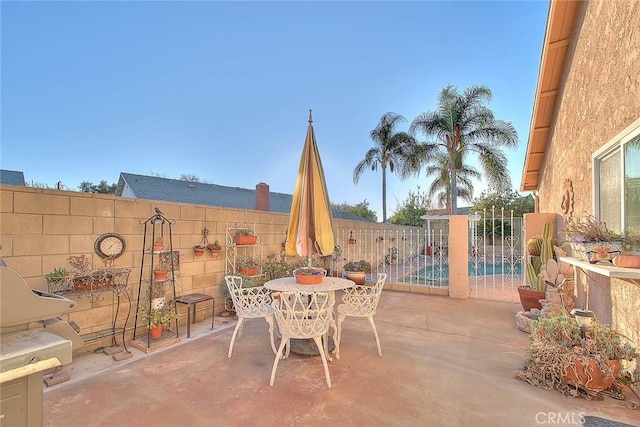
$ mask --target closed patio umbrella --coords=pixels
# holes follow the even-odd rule
[[[322,165],[312,125],[312,115],[310,109],[309,124],[303,151],[300,162],[297,179],[293,196],[287,233],[285,248],[287,255],[306,257],[310,258],[311,254],[316,252],[322,256],[332,255],[335,248],[335,241],[331,209]]]

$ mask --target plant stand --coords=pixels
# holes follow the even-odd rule
[[[179,265],[178,251],[173,252],[172,233],[172,226],[176,222],[168,219],[156,208],[156,214],[148,219],[141,222],[144,226],[142,257],[133,337],[130,345],[147,353],[180,342],[177,316],[173,328],[170,321],[163,325],[163,330],[159,338],[152,339],[149,329],[149,324],[139,316],[141,306],[149,313],[154,309],[158,309],[158,300],[165,300],[173,305],[172,310],[177,313],[175,282],[175,271]],[[158,278],[154,276],[153,271],[159,265],[163,265],[169,269],[166,278]],[[166,241],[168,235],[168,249],[156,250],[150,242],[156,242],[159,237]],[[142,334],[139,329],[144,331]]]

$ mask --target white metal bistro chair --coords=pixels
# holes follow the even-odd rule
[[[241,337],[242,333],[243,322],[247,319],[264,318],[267,322],[269,326],[270,341],[273,352],[276,353],[276,349],[274,341],[274,329],[275,325],[274,314],[274,309],[272,305],[271,291],[262,286],[252,287],[243,287],[243,280],[241,276],[226,275],[225,280],[226,284],[232,299],[238,320],[231,339],[228,352],[228,358],[231,358],[234,344],[236,339]]]
[[[290,348],[290,339],[313,339],[318,348],[322,361],[328,388],[331,388],[331,381],[327,363],[327,338],[329,327],[333,327],[335,340],[336,327],[333,318],[333,312],[334,300],[329,301],[328,292],[309,292],[293,291],[293,292],[280,292],[280,298],[274,299],[273,304],[275,311],[275,316],[282,339],[275,357],[270,378],[270,386],[273,386],[279,360],[288,358]],[[286,354],[282,356],[286,346]]]
[[[342,297],[343,304],[338,305],[337,310],[337,331],[336,354],[336,359],[339,359],[340,344],[342,333],[342,324],[346,317],[367,318],[373,329],[375,336],[379,358],[382,357],[381,347],[379,338],[373,317],[376,313],[378,302],[385,282],[387,277],[387,273],[378,273],[377,278],[377,282],[372,286],[358,286],[346,289]]]

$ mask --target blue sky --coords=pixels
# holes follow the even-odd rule
[[[494,92],[490,106],[497,118],[514,123],[519,135],[520,148],[506,151],[514,189],[519,188],[530,123],[548,7],[548,1],[296,2],[139,1],[125,2],[2,2],[0,6],[2,55],[0,167],[24,172],[26,181],[54,185],[59,181],[74,191],[82,181],[115,183],[122,172],[179,178],[181,174],[195,175],[206,182],[251,189],[263,181],[275,192],[292,194],[307,127],[308,110],[313,108],[314,128],[324,168],[331,202],[355,204],[366,199],[382,218],[381,172],[365,171],[356,187],[353,183],[353,169],[373,144],[368,134],[386,111],[404,115],[408,125],[419,113],[435,109],[439,92],[450,83],[461,91],[475,84],[485,84]],[[388,176],[387,197],[388,216],[412,191],[429,186],[423,173],[416,178],[401,181],[393,175]]]

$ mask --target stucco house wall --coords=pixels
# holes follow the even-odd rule
[[[640,1],[618,1],[612,2],[592,1],[586,3],[575,27],[578,36],[574,38],[573,52],[565,69],[566,76],[553,134],[541,175],[539,191],[540,212],[560,212],[565,178],[572,179],[574,192],[574,215],[581,215],[584,211],[592,212],[592,154],[640,116]]]
[[[592,154],[640,117],[640,1],[590,1],[584,3],[576,19],[575,32],[565,67],[564,81],[558,99],[557,114],[553,125],[539,184],[539,212],[558,213],[562,225],[561,206],[566,178],[572,181],[574,196],[574,218],[593,211],[593,169]],[[587,306],[596,312],[599,320],[608,323],[631,338],[640,349],[640,285],[621,280],[611,280],[595,274],[585,275],[578,270],[578,308]]]

